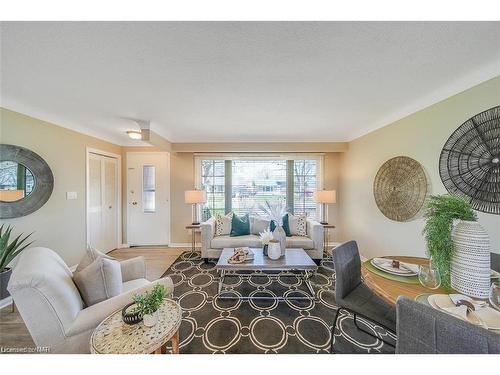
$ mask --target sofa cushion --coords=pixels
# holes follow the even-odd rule
[[[286,238],[286,246],[290,248],[314,249],[314,242],[311,238],[303,236],[292,236]]]
[[[256,216],[250,216],[250,230],[251,234],[258,235],[268,229],[269,229],[270,225],[270,221],[260,217]]]
[[[306,223],[307,219],[305,214],[296,214],[298,215],[287,214],[287,216],[288,220],[287,220],[290,233],[291,236],[306,236],[307,234],[306,227]]]
[[[250,235],[250,223],[249,216],[250,215],[246,214],[240,217],[238,215],[234,214],[233,213],[231,228],[230,236],[233,237],[246,235]]]
[[[231,231],[233,213],[231,212],[226,215],[217,214],[215,217],[215,236],[229,235]]]
[[[121,294],[123,289],[123,285],[120,262],[114,260],[100,257],[84,269],[73,274],[73,280],[77,287],[83,299],[87,306],[91,306],[115,296]]]
[[[225,236],[218,236],[213,238],[211,242],[211,247],[215,249],[229,248],[236,247],[245,246],[257,248],[263,247],[259,236],[255,235],[247,235],[243,236],[233,237],[227,235]]]

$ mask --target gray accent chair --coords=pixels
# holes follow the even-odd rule
[[[123,293],[91,306],[85,305],[72,277],[72,273],[63,260],[51,249],[39,247],[34,247],[26,250],[20,255],[18,263],[14,266],[8,289],[33,339],[36,346],[48,348],[50,353],[89,353],[90,349],[89,345],[90,337],[94,329],[108,316],[131,302],[134,294],[139,294],[151,289],[157,284],[165,285],[168,293],[172,293],[174,289],[171,278],[165,278],[150,282],[145,277],[146,269],[143,256],[120,262],[123,282]]]
[[[333,353],[333,339],[338,317],[341,310],[345,310],[354,314],[354,323],[358,329],[368,334],[381,340],[389,345],[394,347],[394,343],[385,340],[362,328],[358,325],[357,318],[359,316],[375,323],[381,326],[391,333],[395,334],[396,328],[396,313],[395,308],[384,301],[362,282],[361,273],[361,261],[358,248],[356,241],[348,241],[336,247],[333,252],[333,259],[336,278],[335,289],[335,298],[338,308],[336,312],[332,328],[331,341],[331,350]]]
[[[403,296],[397,299],[397,338],[396,353],[403,354],[500,354],[500,334],[476,326],[428,306]]]
[[[496,270],[494,271],[500,272],[500,254],[492,253],[490,253],[491,257],[491,269]]]

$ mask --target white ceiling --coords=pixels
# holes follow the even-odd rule
[[[500,74],[500,22],[154,22],[44,22],[4,23],[1,28],[1,106],[124,145],[135,143],[127,139],[124,131],[139,128],[127,117],[151,121],[151,129],[174,142],[309,141],[345,141],[350,140],[488,79]]]

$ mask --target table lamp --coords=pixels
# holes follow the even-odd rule
[[[314,192],[313,197],[314,201],[317,203],[321,203],[322,205],[322,212],[321,219],[320,223],[324,225],[328,224],[327,220],[328,218],[328,204],[336,203],[336,191],[334,190],[322,190]]]
[[[200,190],[189,190],[185,192],[185,204],[192,204],[192,225],[200,225],[199,219],[198,208],[198,204],[202,203],[206,203],[207,199],[206,191]]]

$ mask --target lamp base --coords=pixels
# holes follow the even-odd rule
[[[320,221],[320,224],[323,225],[328,225],[328,222],[324,221]]]

